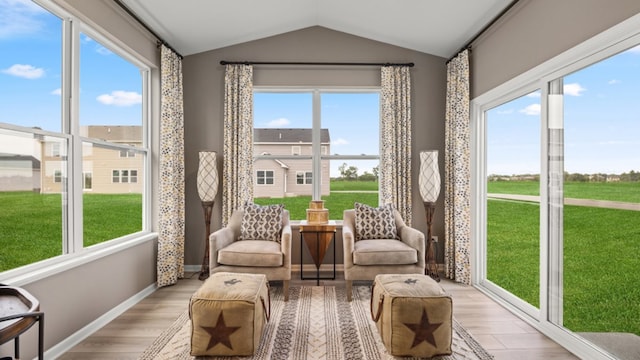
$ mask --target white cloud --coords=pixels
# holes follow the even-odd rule
[[[621,83],[621,81],[617,79],[611,79],[613,80],[609,80],[608,83],[609,85],[613,85]]]
[[[97,100],[101,103],[106,105],[123,106],[130,106],[142,103],[142,98],[141,94],[135,92],[119,91],[114,91],[110,94],[104,94],[97,97]]]
[[[571,83],[569,84],[565,84],[563,88],[564,93],[565,95],[574,96],[581,96],[582,92],[586,91],[586,88],[583,88],[580,84],[576,83]]]
[[[532,104],[518,111],[526,115],[540,115],[541,111],[541,105],[539,104]]]
[[[38,33],[44,26],[44,22],[37,18],[39,14],[47,14],[44,10],[30,0],[0,0],[0,39],[5,38],[11,38]]]
[[[345,145],[349,144],[349,141],[345,139],[341,138],[339,138],[337,139],[332,141],[332,145]]]
[[[289,125],[290,123],[289,119],[285,118],[277,118],[279,119],[275,119],[268,122],[267,127],[277,128],[278,127],[283,127]]]
[[[536,91],[531,93],[530,93],[526,95],[526,97],[533,98],[539,98],[541,97],[541,93],[540,91]]]
[[[44,69],[35,67],[31,65],[21,64],[15,64],[10,67],[2,70],[2,72],[10,75],[24,78],[29,79],[36,79],[42,77],[45,73]]]
[[[61,95],[61,88],[58,88],[52,91],[51,92],[52,95]]]

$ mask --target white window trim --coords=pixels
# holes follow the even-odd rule
[[[313,108],[312,131],[312,154],[308,156],[306,155],[290,155],[292,156],[280,155],[276,157],[281,160],[292,159],[312,159],[312,170],[314,177],[312,181],[313,185],[312,199],[317,200],[321,200],[322,186],[323,181],[320,179],[322,172],[322,160],[380,160],[380,155],[364,155],[360,154],[346,155],[338,155],[322,154],[321,149],[323,145],[321,142],[321,110],[319,106],[320,102],[320,94],[325,93],[380,93],[380,87],[360,87],[356,86],[342,87],[268,87],[254,86],[254,92],[289,93],[298,92],[312,94],[313,98],[312,104]],[[256,155],[254,159],[273,159],[277,156],[271,155]]]
[[[80,144],[87,142],[105,145],[102,141],[95,139],[85,139],[79,136],[78,121],[70,121],[78,118],[79,81],[77,64],[79,64],[79,33],[83,32],[99,42],[111,51],[139,68],[141,73],[142,91],[144,99],[142,106],[142,124],[144,137],[142,147],[132,149],[136,155],[143,155],[143,170],[144,175],[143,192],[144,196],[142,214],[142,230],[122,237],[110,240],[85,248],[83,242],[82,218],[65,215],[68,220],[61,239],[63,251],[61,255],[5,271],[0,272],[0,282],[5,282],[20,286],[40,280],[138,245],[145,242],[157,240],[157,233],[151,232],[152,216],[151,175],[152,169],[150,153],[151,149],[150,109],[152,96],[150,92],[151,87],[150,66],[142,56],[123,50],[122,42],[110,35],[105,35],[83,23],[80,19],[50,0],[33,0],[47,11],[61,19],[63,28],[62,37],[62,117],[63,125],[61,131],[54,132],[24,127],[12,124],[2,124],[2,128],[64,139]],[[65,179],[70,184],[67,193],[69,206],[72,206],[74,214],[82,214],[82,197],[84,178],[84,172],[76,169],[82,169],[81,146],[69,146],[76,149],[76,153],[68,153],[66,174],[75,174],[72,179]],[[62,207],[62,213],[69,213],[69,207]],[[114,143],[105,143],[113,147]],[[72,89],[72,95],[67,89]]]
[[[554,244],[548,244],[548,234],[546,209],[548,204],[547,184],[543,184],[548,167],[545,144],[541,148],[541,189],[540,294],[540,310],[537,316],[531,316],[531,312],[516,305],[520,300],[509,294],[503,294],[486,285],[486,235],[486,132],[484,112],[493,107],[537,88],[542,90],[541,102],[542,108],[542,140],[546,143],[547,113],[547,84],[555,79],[560,78],[580,69],[600,61],[631,47],[640,44],[640,13],[522,74],[473,99],[471,103],[472,145],[473,153],[472,164],[472,249],[476,249],[472,254],[473,285],[493,299],[521,317],[525,321],[569,350],[582,359],[615,359],[573,333],[547,320],[550,312],[548,281],[549,274],[560,271],[550,263],[546,255]]]

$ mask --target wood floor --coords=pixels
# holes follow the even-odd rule
[[[64,360],[77,359],[136,359],[188,306],[189,297],[202,283],[195,274],[188,274],[186,278],[179,281],[177,285],[160,289],[124,313],[119,317],[86,339],[59,358]],[[494,302],[475,288],[444,280],[440,284],[453,296],[454,316],[497,360],[508,359],[578,359],[569,352]],[[344,280],[339,279],[321,281],[321,285],[344,286]],[[292,280],[292,285],[302,285],[311,286],[315,285],[315,280]],[[294,273],[294,279],[300,279],[299,273]]]

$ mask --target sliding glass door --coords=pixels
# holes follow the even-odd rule
[[[581,358],[605,359],[624,358],[623,351],[639,352],[640,326],[640,223],[640,30],[636,35],[585,50],[567,62],[552,61],[474,100],[475,158],[474,189],[476,193],[474,240],[476,250],[475,284]]]

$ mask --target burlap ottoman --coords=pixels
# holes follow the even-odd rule
[[[249,274],[221,272],[212,274],[196,292],[191,297],[189,307],[189,313],[191,321],[191,356],[203,356],[252,355],[258,347],[265,323],[268,319],[270,314],[270,302],[268,284],[265,274]]]
[[[452,334],[452,298],[429,276],[417,274],[382,274],[375,277],[372,288],[371,305],[371,314],[377,326],[384,344],[388,351],[395,356],[429,357],[440,355],[451,354]]]

